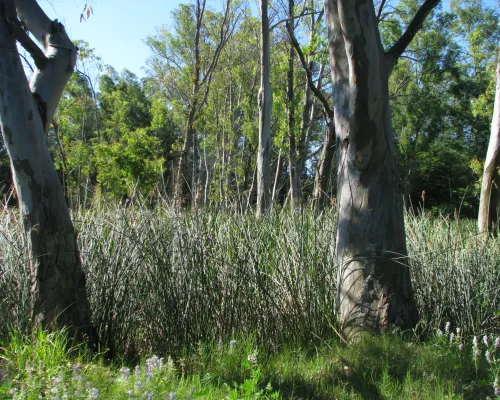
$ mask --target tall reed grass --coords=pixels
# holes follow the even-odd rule
[[[144,354],[175,354],[186,347],[252,334],[261,343],[271,347],[287,342],[310,342],[335,336],[336,283],[337,267],[335,257],[335,214],[327,213],[317,216],[310,214],[274,213],[259,221],[252,216],[210,212],[193,213],[180,216],[167,207],[115,207],[76,212],[74,218],[87,280],[94,321],[103,344],[112,353],[133,357]],[[499,328],[500,294],[500,238],[478,238],[473,221],[407,215],[406,221],[409,258],[420,315],[425,326],[434,328],[448,320],[470,334]],[[28,329],[29,286],[28,271],[19,218],[10,210],[0,215],[0,335],[6,335],[9,327],[21,330]]]

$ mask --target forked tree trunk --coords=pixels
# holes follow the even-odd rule
[[[496,75],[496,90],[493,117],[492,118],[490,139],[485,162],[482,180],[478,221],[479,232],[484,233],[498,229],[500,214],[500,58],[499,56]]]
[[[372,0],[325,0],[325,13],[327,21],[334,99],[335,125],[338,145],[337,154],[338,188],[337,194],[338,214],[338,224],[336,248],[339,266],[338,275],[338,298],[339,320],[342,331],[346,337],[350,338],[363,331],[379,332],[396,327],[403,329],[413,328],[418,320],[407,259],[403,213],[403,204],[395,158],[394,141],[389,103],[388,78],[397,60],[420,28],[426,16],[438,4],[439,0],[426,0],[399,41],[385,55],[381,42]]]
[[[31,314],[34,322],[44,327],[65,326],[80,340],[86,338],[94,340],[89,303],[87,297],[84,273],[82,267],[75,232],[61,185],[45,141],[45,132],[51,121],[64,88],[75,67],[77,50],[67,36],[62,25],[56,21],[50,21],[35,0],[17,0],[15,4],[19,18],[44,48],[47,59],[40,58],[37,63],[41,68],[36,70],[29,86],[24,72],[12,33],[12,24],[17,22],[16,15],[6,15],[13,7],[14,1],[4,0],[0,22],[0,46],[3,50],[0,55],[0,124],[5,143],[11,162],[11,168],[18,197],[29,251],[31,286]],[[18,41],[20,33],[14,33]]]
[[[257,153],[257,203],[256,214],[258,218],[266,212],[270,205],[271,199],[270,172],[270,135],[272,104],[272,95],[270,81],[270,47],[269,38],[270,34],[268,16],[268,0],[261,0],[260,4],[261,8],[261,85],[258,96],[259,118],[259,141]]]

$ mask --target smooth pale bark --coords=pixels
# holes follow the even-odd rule
[[[35,0],[16,0],[17,15],[43,47],[48,60],[42,70],[36,69],[30,84],[28,84],[9,26],[5,11],[12,2],[4,0],[0,24],[0,46],[3,50],[0,57],[0,124],[4,140],[11,162],[11,168],[18,197],[29,252],[31,285],[31,315],[35,323],[43,327],[66,326],[78,340],[86,339],[95,340],[91,323],[91,313],[86,291],[85,276],[82,267],[74,229],[61,185],[45,141],[45,131],[51,121],[64,88],[75,67],[77,50],[67,36],[62,25],[48,19]]]
[[[398,59],[422,25],[425,18],[440,0],[427,0],[421,7],[401,38],[386,54],[382,47],[373,0],[325,0],[324,4],[327,23],[334,98],[335,128],[337,136],[338,210],[338,225],[336,246],[338,263],[338,299],[339,321],[343,334],[350,339],[362,331],[381,332],[391,328],[409,329],[414,327],[418,318],[407,260],[403,213],[403,202],[395,158],[394,141],[389,103],[388,82],[389,75]]]
[[[496,90],[490,137],[483,173],[478,220],[479,233],[484,233],[498,229],[500,214],[500,57],[499,57],[496,74]]]
[[[282,149],[280,148],[278,153],[278,157],[276,162],[276,166],[274,182],[273,186],[271,199],[274,205],[277,202],[279,193],[282,187],[281,186],[281,179],[283,167],[282,163],[283,165]]]
[[[257,152],[257,196],[256,213],[257,217],[262,216],[269,208],[271,201],[270,168],[270,136],[272,105],[272,95],[270,81],[270,46],[269,39],[270,33],[268,17],[268,0],[261,0],[260,4],[261,12],[261,84],[258,96],[259,118],[259,142]]]

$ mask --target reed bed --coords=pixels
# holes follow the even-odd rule
[[[135,357],[147,354],[178,354],[185,347],[195,348],[199,342],[214,343],[240,336],[255,335],[257,342],[271,348],[286,343],[310,343],[336,336],[335,316],[337,266],[335,255],[336,216],[328,211],[318,216],[308,213],[274,212],[259,221],[252,216],[209,211],[179,215],[168,207],[113,206],[76,212],[74,216],[94,319],[103,346],[113,354]],[[476,234],[474,221],[407,215],[406,223],[409,258],[422,327],[434,330],[448,321],[469,334],[498,331],[500,324],[500,238],[480,237]],[[7,334],[9,328],[23,331],[31,328],[28,316],[29,296],[28,261],[25,255],[20,221],[14,211],[4,211],[0,216],[0,337]]]

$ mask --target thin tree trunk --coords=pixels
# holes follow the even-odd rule
[[[283,163],[282,150],[280,147],[278,154],[278,158],[276,164],[276,170],[271,199],[274,204],[277,200],[281,186],[280,188],[282,172],[283,168]]]
[[[300,184],[300,169],[298,168],[294,120],[294,113],[295,109],[294,98],[294,66],[295,50],[293,44],[290,43],[289,48],[287,78],[287,94],[286,98],[287,112],[287,123],[289,142],[289,167],[290,189],[290,205],[293,210],[300,206],[301,191]],[[286,22],[288,23],[290,32],[294,33],[294,24],[293,20],[294,12],[294,0],[289,0],[288,5],[288,16],[291,20]]]
[[[257,164],[257,205],[256,214],[258,218],[266,212],[270,205],[271,194],[270,189],[270,136],[272,105],[272,95],[270,81],[270,47],[269,38],[270,34],[268,16],[268,0],[261,0],[260,4],[261,8],[261,85],[258,96],[259,116],[259,138]]]
[[[192,150],[193,146],[193,139],[195,134],[194,125],[194,115],[188,118],[186,133],[180,158],[178,168],[175,187],[175,197],[177,206],[181,207],[189,204],[191,199],[191,173],[193,158]]]
[[[252,182],[249,191],[247,199],[247,203],[246,210],[249,210],[252,204],[254,204],[254,197],[258,196],[257,195],[257,189],[256,185],[258,170],[256,165],[254,172],[252,176]]]
[[[493,117],[492,118],[490,139],[483,172],[478,221],[479,233],[485,233],[498,229],[500,214],[500,118],[500,55],[499,57],[496,75],[496,90]]]
[[[313,202],[312,207],[315,212],[318,212],[323,209],[325,203],[329,180],[331,174],[333,161],[335,154],[336,144],[335,127],[334,120],[332,119],[327,120],[327,128],[324,142],[322,148],[321,155],[318,164],[314,185]]]
[[[35,0],[16,0],[17,15],[42,46],[47,57],[46,64],[36,69],[29,86],[11,32],[12,24],[17,23],[13,0],[4,0],[0,24],[0,46],[3,50],[0,57],[0,101],[4,104],[0,108],[0,124],[5,143],[11,162],[11,167],[18,196],[29,251],[31,287],[31,315],[35,323],[45,327],[67,326],[78,341],[88,338],[92,344],[96,338],[91,322],[91,313],[86,291],[85,277],[82,267],[74,229],[64,194],[45,140],[45,132],[50,124],[65,86],[73,71],[77,53],[75,47],[67,36],[62,25],[56,21],[50,21]]]

